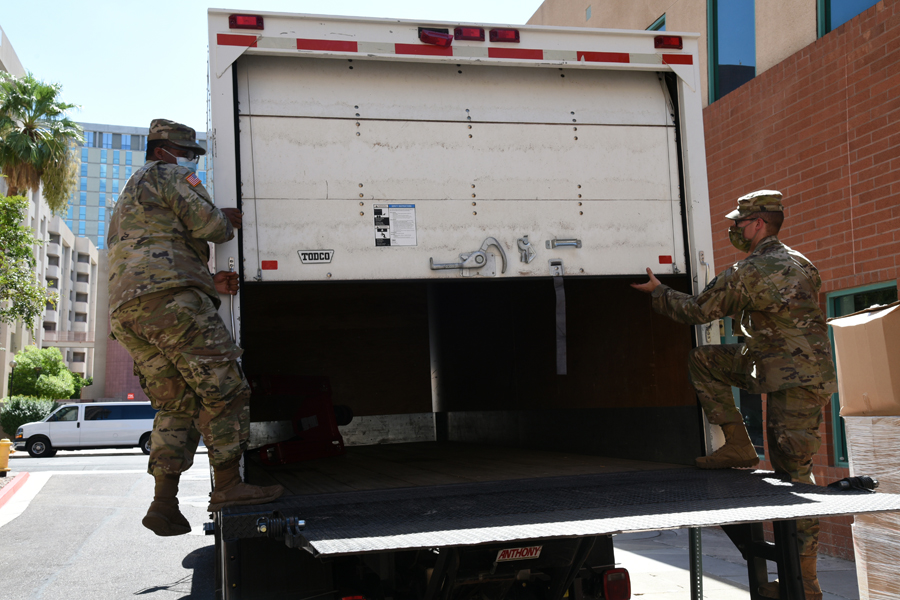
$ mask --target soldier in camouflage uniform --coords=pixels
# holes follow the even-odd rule
[[[711,469],[756,466],[759,460],[734,401],[731,386],[767,395],[767,428],[769,457],[775,471],[797,482],[814,483],[811,460],[820,447],[819,427],[823,420],[823,409],[836,389],[836,380],[825,318],[817,302],[821,281],[817,269],[807,258],[780,242],[776,237],[784,218],[781,192],[762,190],[739,198],[737,209],[725,216],[736,223],[728,232],[733,246],[750,255],[722,272],[697,296],[680,293],[659,282],[648,268],[649,282],[632,286],[651,295],[654,310],[684,324],[704,324],[732,315],[739,318],[745,344],[699,346],[689,356],[689,373],[709,422],[721,426],[727,443],[711,455],[696,459],[698,468]],[[819,519],[798,520],[802,574],[807,600],[823,598],[816,577]],[[778,584],[766,583],[759,592],[766,597],[778,598]]]
[[[196,157],[206,152],[196,141],[193,128],[159,118],[151,123],[147,149],[147,162],[128,180],[113,211],[108,236],[111,335],[131,353],[142,387],[158,412],[154,422],[148,471],[156,481],[155,497],[142,523],[158,535],[178,535],[190,532],[190,525],[178,509],[177,492],[180,473],[190,468],[202,432],[214,470],[215,484],[209,508],[213,512],[229,505],[266,503],[282,495],[281,485],[262,488],[241,483],[238,463],[249,438],[249,387],[237,362],[241,353],[218,314],[219,294],[236,294],[238,286],[236,273],[210,274],[207,265],[210,255],[209,244],[229,241],[242,223],[238,209],[217,209],[195,173]]]

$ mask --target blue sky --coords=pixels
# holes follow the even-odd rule
[[[132,0],[88,0],[80,3],[69,0],[0,0],[0,24],[26,70],[43,80],[61,83],[65,100],[82,106],[71,115],[76,121],[146,127],[153,118],[161,117],[180,121],[200,130],[206,129],[207,8],[232,8],[239,12],[271,11],[443,21],[513,24],[524,24],[541,4],[542,0],[456,0],[440,2],[429,0],[247,0],[241,3],[203,0],[156,0],[152,2]]]

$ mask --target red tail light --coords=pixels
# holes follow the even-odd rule
[[[683,42],[681,36],[660,35],[662,36],[656,36],[654,40],[655,48],[672,49],[683,49]]]
[[[424,29],[421,29],[419,35],[420,40],[425,43],[441,47],[449,47],[454,39],[452,34]]]
[[[659,255],[659,263],[662,264],[673,264],[673,257],[670,255]]]
[[[460,40],[483,41],[485,40],[485,33],[483,28],[465,27],[459,27],[454,29],[454,35],[455,39]]]
[[[630,579],[627,569],[622,568],[618,568],[605,571],[602,576],[603,584],[603,592],[605,600],[630,600],[631,596]]]
[[[490,32],[490,42],[499,42],[520,43],[520,38],[519,31],[515,29],[492,29]]]
[[[229,15],[229,29],[243,29],[264,30],[264,24],[263,17],[258,15],[238,14]]]

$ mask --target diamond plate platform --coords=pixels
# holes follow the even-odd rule
[[[470,545],[540,538],[572,537],[652,530],[715,526],[728,524],[900,510],[900,495],[855,491],[838,491],[823,487],[780,481],[772,472],[731,470],[703,471],[691,468],[562,477],[287,497],[276,504],[225,509],[222,515],[222,535],[226,538],[264,537],[256,531],[256,520],[277,511],[303,519],[307,525],[302,532],[314,553],[327,556],[407,549]]]

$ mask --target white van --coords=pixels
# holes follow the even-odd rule
[[[41,421],[24,424],[16,432],[15,444],[17,449],[26,449],[32,457],[53,457],[58,450],[68,450],[140,447],[145,454],[150,453],[150,437],[156,412],[149,402],[114,402],[107,403],[71,404],[62,406]]]

